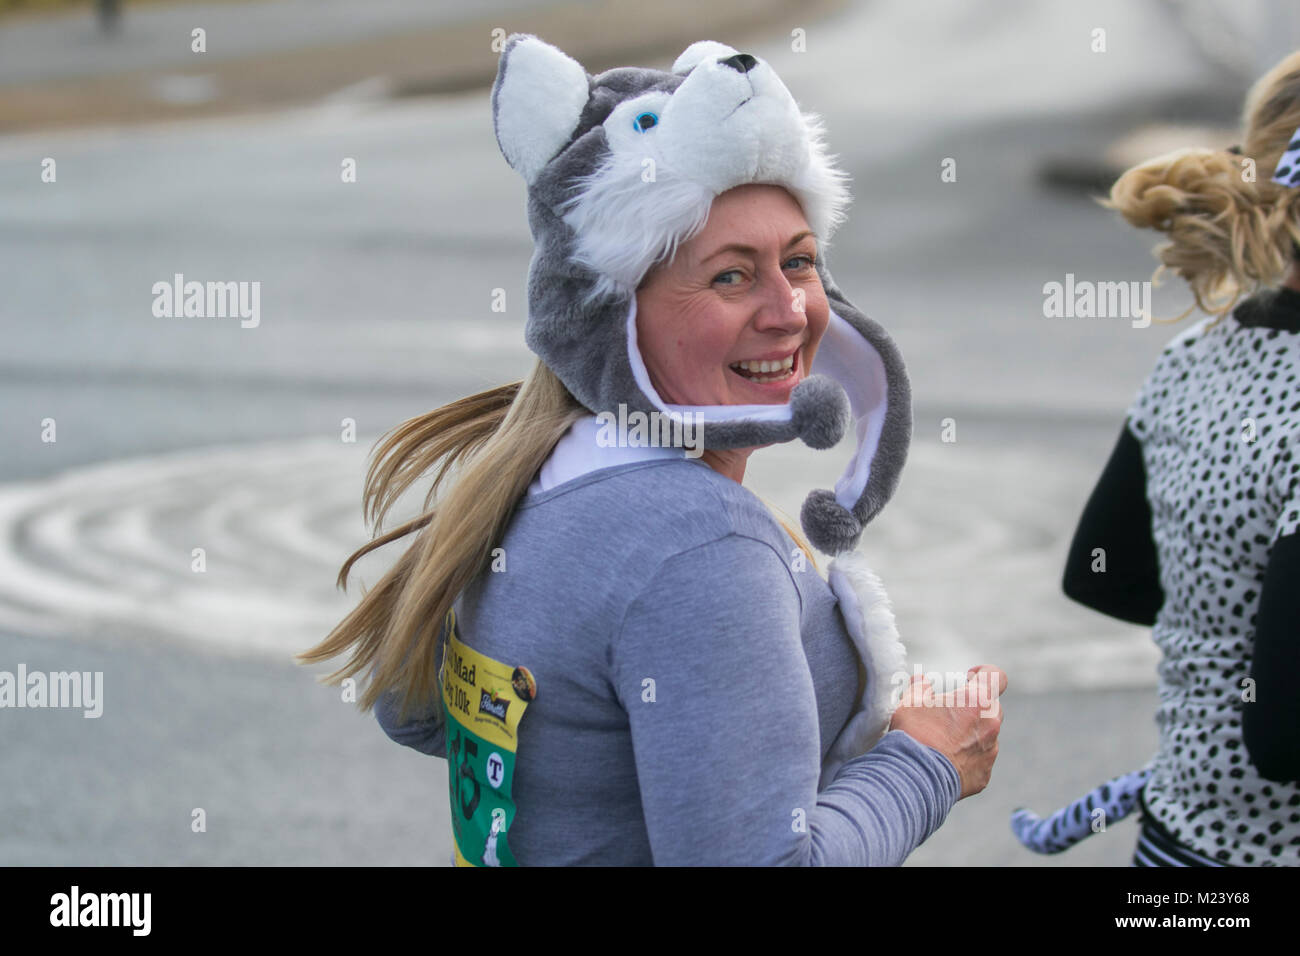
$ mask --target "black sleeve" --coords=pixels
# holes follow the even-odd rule
[[[1131,623],[1152,626],[1164,601],[1156,547],[1153,539],[1151,513],[1146,494],[1146,479],[1141,446],[1126,422],[1110,458],[1085,507],[1070,548],[1063,579],[1064,593],[1075,601],[1106,614]],[[1094,549],[1104,549],[1104,571],[1093,571]]]
[[[1280,538],[1273,547],[1265,573],[1256,620],[1254,653],[1250,674],[1254,682],[1255,700],[1242,705],[1242,730],[1245,747],[1260,776],[1276,782],[1290,782],[1300,779],[1300,696],[1292,682],[1300,671],[1300,537],[1299,533]]]

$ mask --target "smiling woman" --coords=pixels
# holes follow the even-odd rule
[[[808,374],[829,321],[829,305],[815,266],[818,245],[797,202],[786,190],[776,185],[752,184],[729,189],[714,201],[704,230],[679,247],[673,260],[652,269],[637,291],[637,340],[651,382],[659,398],[674,405],[706,406],[788,402],[792,391]],[[755,447],[704,451],[705,462],[737,482],[743,481],[746,460]]]
[[[421,537],[305,662],[352,654],[331,682],[368,670],[371,680],[361,700],[393,740],[447,760],[454,863],[460,864],[898,864],[942,823],[954,803],[988,782],[1001,718],[988,704],[1007,684],[1001,670],[972,669],[985,690],[978,706],[934,699],[927,684],[897,708],[890,689],[906,661],[882,587],[853,546],[896,488],[911,437],[910,394],[902,359],[886,331],[851,305],[830,279],[822,253],[848,194],[820,144],[819,130],[764,61],[714,42],[693,43],[667,72],[622,67],[591,78],[578,63],[535,37],[514,34],[505,45],[491,99],[501,152],[527,182],[534,239],[525,340],[539,359],[527,381],[484,392],[399,426],[380,447],[366,484],[377,530],[394,498],[439,463],[423,516],[373,541],[350,559],[417,529]],[[851,425],[855,448],[836,489],[811,492],[800,517],[813,545],[836,556],[823,580],[808,548],[742,484],[746,459],[757,448],[798,437],[813,448],[832,448]],[[680,447],[599,441],[602,421],[627,418],[638,415],[700,416],[704,454],[697,459]],[[458,479],[433,507],[429,503],[453,464]]]

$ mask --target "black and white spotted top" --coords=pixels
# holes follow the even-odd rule
[[[1147,811],[1183,845],[1229,865],[1300,865],[1300,694],[1294,683],[1300,668],[1300,393],[1300,293],[1284,288],[1257,294],[1218,322],[1209,316],[1169,342],[1129,409],[1125,428],[1080,521],[1068,558],[1064,584],[1068,596],[1112,616],[1150,626],[1163,655],[1158,677],[1160,747],[1142,798]],[[1096,548],[1104,550],[1105,570],[1097,563]]]

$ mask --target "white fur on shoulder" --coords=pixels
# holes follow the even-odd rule
[[[853,642],[866,676],[861,695],[848,722],[832,745],[823,764],[819,790],[828,786],[844,763],[872,749],[886,733],[896,705],[896,675],[907,675],[907,652],[899,638],[888,596],[881,581],[871,569],[861,551],[850,551],[836,557],[829,566],[828,583],[836,597],[849,635]]]

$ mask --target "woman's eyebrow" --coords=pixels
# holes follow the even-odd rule
[[[754,255],[759,251],[752,247],[741,244],[729,244],[716,250],[699,261],[704,263],[717,256],[729,251],[734,251]],[[790,248],[805,238],[814,235],[813,230],[806,230],[799,233],[788,241],[785,248]]]

